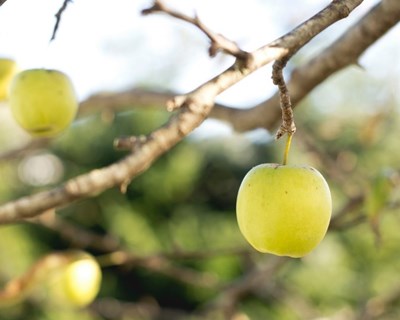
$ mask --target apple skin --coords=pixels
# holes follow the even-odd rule
[[[74,88],[69,78],[63,73],[57,70],[39,69],[31,69],[20,72],[16,75],[11,83],[9,95],[9,104],[13,115],[19,125],[29,133],[34,136],[41,137],[53,137],[68,127],[75,117],[78,107],[78,103]]]
[[[72,251],[63,255],[67,258],[67,262],[53,268],[49,268],[42,281],[37,281],[46,287],[48,294],[47,302],[52,305],[63,308],[81,308],[86,306],[94,300],[98,293],[100,288],[102,276],[100,266],[92,256],[87,253],[79,251]]]
[[[8,96],[8,91],[10,83],[12,79],[16,72],[17,68],[16,62],[14,60],[5,58],[0,58],[0,101],[2,101],[7,100]]]
[[[307,166],[302,166],[271,164],[261,164],[251,169],[244,178],[239,189],[236,206],[239,229],[247,241],[257,250],[264,253],[270,253],[281,256],[302,257],[312,251],[321,241],[325,235],[330,221],[332,209],[332,201],[329,187],[323,176],[314,168]]]

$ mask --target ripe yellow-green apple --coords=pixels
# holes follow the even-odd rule
[[[12,79],[16,72],[17,68],[16,62],[14,60],[6,58],[0,58],[0,101],[6,100],[8,97],[8,91],[10,83]]]
[[[41,290],[46,289],[46,302],[57,307],[70,308],[80,308],[89,304],[94,300],[98,293],[100,288],[102,276],[100,266],[94,257],[82,251],[70,251],[57,257],[60,261],[53,264],[49,262],[49,266],[43,268],[47,271],[37,279],[37,285]]]
[[[239,189],[237,199],[237,218],[240,231],[248,242],[258,251],[282,256],[297,257],[304,256],[315,248],[325,236],[330,220],[332,209],[332,201],[329,187],[323,176],[314,168],[307,166],[284,165],[274,164],[261,164],[251,169],[244,178]]]
[[[61,72],[56,70],[40,69],[30,69],[18,73],[14,78],[10,86],[9,99],[9,104],[14,117],[21,127],[33,136],[46,137],[51,137],[56,135],[68,127],[74,119],[78,107],[78,103],[74,88],[68,76]]]

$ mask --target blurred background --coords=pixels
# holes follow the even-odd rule
[[[236,194],[241,181],[251,167],[264,162],[281,162],[284,142],[271,140],[271,133],[261,129],[241,134],[233,132],[228,125],[210,119],[129,185],[125,193],[113,189],[30,222],[0,226],[0,285],[25,272],[39,257],[56,250],[81,248],[95,255],[103,267],[103,281],[98,299],[85,310],[58,310],[32,298],[22,305],[0,311],[0,319],[163,319],[225,319],[227,313],[234,319],[400,319],[400,250],[399,133],[400,27],[395,27],[360,57],[360,66],[352,66],[335,74],[306,97],[296,111],[297,132],[291,149],[290,162],[314,166],[325,176],[332,190],[334,213],[329,232],[317,249],[303,259],[287,259],[256,253],[244,240],[238,229],[235,216]],[[57,12],[64,1],[36,0],[8,0],[0,9],[0,56],[15,59],[21,70],[29,68],[54,68],[66,72],[73,80],[81,102],[93,94],[122,91],[135,87],[186,93],[230,66],[232,58],[221,54],[212,60],[207,53],[208,39],[192,26],[163,15],[140,16],[140,11],[151,5],[151,1],[99,1],[91,0],[70,2],[63,16],[55,40],[50,42]],[[115,162],[127,154],[112,148],[115,137],[149,133],[167,121],[169,114],[158,106],[145,109],[132,105],[111,116],[99,111],[78,119],[67,131],[50,142],[33,144],[31,138],[17,127],[7,108],[7,103],[0,104],[0,199],[2,203],[52,187],[78,175]],[[189,1],[167,0],[167,4],[188,14],[196,12],[207,26],[235,41],[245,50],[252,50],[279,37],[326,6],[329,1],[311,0]],[[234,107],[247,108],[268,98],[276,90],[270,80],[270,66],[261,69],[218,97],[218,102]],[[301,65],[326,47],[378,1],[367,0],[346,19],[337,23],[318,36],[291,60],[288,69]],[[9,154],[28,144],[29,149]],[[123,253],[123,259],[115,259],[115,252]]]

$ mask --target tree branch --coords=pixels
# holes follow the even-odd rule
[[[400,2],[396,0],[383,0],[367,13],[359,22],[349,29],[336,41],[321,53],[304,65],[296,69],[292,73],[291,78],[287,85],[291,96],[292,106],[296,107],[301,100],[310,92],[335,72],[353,64],[357,64],[357,60],[365,51],[369,47],[400,21]],[[274,129],[277,125],[281,117],[281,113],[277,106],[279,106],[279,93],[277,93],[269,99],[250,109],[236,109],[227,107],[214,109],[210,116],[230,123],[235,130],[239,132],[247,131],[258,128]]]
[[[52,41],[55,39],[57,31],[58,31],[59,25],[60,24],[62,15],[66,9],[69,2],[72,2],[72,0],[64,0],[63,4],[62,5],[58,11],[55,15],[56,19],[56,22],[53,31],[50,41]]]
[[[4,161],[8,161],[17,158],[22,157],[34,150],[44,148],[48,146],[50,142],[50,140],[46,138],[41,139],[32,140],[19,147],[14,149],[0,153],[0,162]]]
[[[198,28],[210,39],[211,43],[209,50],[209,54],[212,58],[220,51],[224,52],[233,56],[239,59],[243,59],[245,62],[249,57],[249,53],[243,50],[241,50],[237,44],[220,34],[216,34],[203,24],[197,15],[193,18],[176,11],[169,8],[160,0],[156,0],[151,8],[142,10],[142,14],[146,15],[158,12],[163,12],[171,16],[180,20],[185,21],[192,24]]]
[[[150,167],[154,161],[180,141],[203,122],[211,112],[216,96],[247,76],[251,73],[274,60],[278,60],[291,53],[296,51],[316,35],[335,22],[345,17],[363,1],[361,0],[338,0],[332,2],[319,13],[286,35],[251,53],[251,63],[245,65],[239,60],[226,70],[188,94],[175,97],[166,104],[169,109],[180,109],[178,113],[173,115],[166,124],[149,135],[142,146],[121,160],[109,166],[101,168],[79,176],[56,188],[18,199],[0,206],[0,223],[7,223],[35,216],[46,210],[53,208],[59,208],[79,199],[95,195],[107,189],[117,186],[123,185]]]
[[[283,70],[286,65],[288,61],[289,57],[288,56],[276,61],[273,65],[273,70],[272,75],[273,83],[278,86],[280,98],[280,104],[282,112],[282,123],[275,136],[277,139],[281,138],[284,134],[288,133],[290,136],[296,132],[296,128],[294,120],[293,113],[292,105],[290,96],[289,91],[285,82],[283,74]]]
[[[175,264],[170,260],[180,257],[205,258],[223,254],[235,254],[242,253],[245,251],[232,250],[208,252],[208,255],[202,253],[190,252],[183,253],[157,254],[146,256],[141,256],[132,252],[126,248],[115,238],[110,235],[100,235],[88,230],[68,222],[56,215],[49,218],[37,219],[35,222],[58,233],[63,238],[68,241],[75,247],[82,249],[89,247],[104,254],[96,258],[102,267],[121,265],[138,266],[153,272],[165,275],[181,282],[202,287],[211,288],[221,284],[216,275],[210,273],[197,271],[193,269]]]
[[[231,319],[235,313],[238,302],[255,290],[261,287],[267,283],[272,282],[272,278],[280,268],[287,264],[290,260],[285,257],[269,256],[262,264],[254,266],[254,267],[243,275],[243,276],[222,289],[220,293],[212,303],[206,308],[205,313],[208,313],[213,310],[222,310],[226,319]]]
[[[295,69],[287,86],[291,94],[292,107],[296,107],[301,100],[316,87],[336,72],[352,64],[357,64],[357,60],[364,52],[390,29],[397,24],[400,19],[400,2],[396,0],[384,0],[372,9],[357,23],[349,29],[337,40],[317,56],[304,65]],[[279,92],[253,108],[245,109],[236,109],[216,103],[209,117],[228,122],[238,133],[258,128],[264,128],[271,130],[277,126],[281,116],[279,105]],[[82,115],[89,113],[102,108],[108,108],[116,110],[122,106],[132,106],[148,107],[166,104],[166,100],[173,98],[173,93],[165,93],[155,92],[139,89],[132,89],[121,93],[102,95],[98,95],[91,97],[81,105],[80,111]]]

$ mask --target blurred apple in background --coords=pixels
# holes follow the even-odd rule
[[[0,101],[5,101],[8,97],[8,92],[10,83],[12,79],[16,72],[17,68],[16,62],[14,60],[6,58],[0,58]]]
[[[101,281],[101,270],[97,261],[90,254],[80,251],[71,251],[64,254],[66,262],[54,268],[49,268],[47,275],[38,284],[42,285],[42,288],[46,288],[47,292],[47,302],[58,307],[75,308],[83,307],[91,303],[95,298],[99,292]]]

